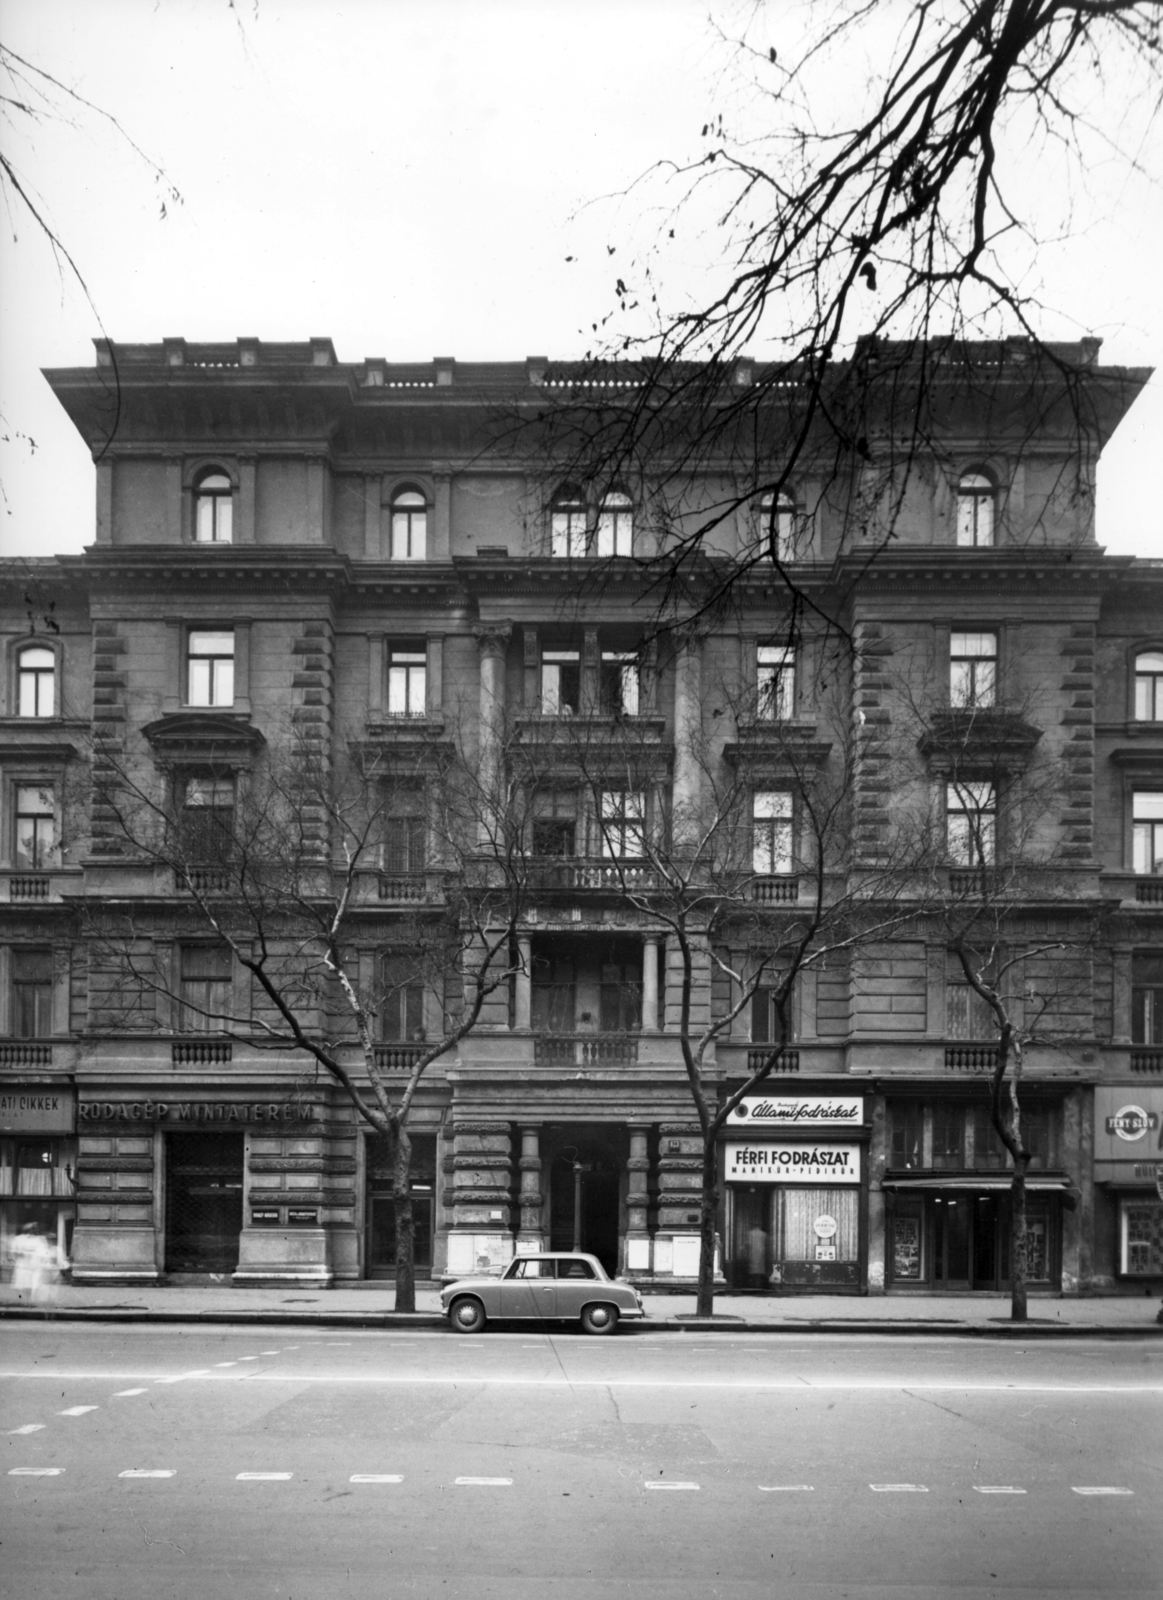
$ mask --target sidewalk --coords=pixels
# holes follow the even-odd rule
[[[849,1297],[828,1295],[762,1297],[717,1293],[714,1323],[694,1319],[695,1295],[644,1295],[647,1322],[625,1324],[623,1331],[849,1333],[1023,1337],[1163,1337],[1158,1298],[1145,1296],[1086,1298],[1031,1297],[1027,1324],[1012,1324],[1007,1295]],[[45,1318],[103,1322],[213,1323],[415,1328],[444,1327],[436,1289],[418,1289],[415,1314],[395,1313],[392,1285],[327,1289],[285,1287],[260,1289],[207,1284],[141,1288],[59,1286],[35,1305],[8,1285],[0,1286],[0,1318]]]

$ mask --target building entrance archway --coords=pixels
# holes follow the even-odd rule
[[[544,1157],[549,1174],[549,1246],[554,1251],[578,1248],[597,1256],[611,1277],[617,1273],[619,1264],[619,1240],[624,1199],[623,1178],[628,1158],[628,1140],[625,1128],[588,1125],[566,1125],[549,1133]]]

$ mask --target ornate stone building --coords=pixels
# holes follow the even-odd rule
[[[512,768],[514,747],[540,773],[512,982],[492,996],[478,1027],[425,1072],[413,1111],[413,1189],[420,1275],[453,1275],[527,1247],[581,1245],[639,1281],[680,1285],[696,1271],[700,1142],[678,1034],[680,966],[664,919],[651,919],[642,849],[729,775],[744,806],[752,916],[740,950],[810,909],[815,880],[800,778],[831,771],[847,819],[826,863],[828,895],[863,863],[891,864],[906,818],[929,843],[915,916],[810,966],[795,988],[795,1036],[768,1082],[733,1113],[722,1138],[722,1273],[734,1287],[868,1292],[1004,1287],[1008,1273],[1006,1160],[988,1124],[984,1086],[997,1044],[948,946],[982,888],[967,840],[1030,873],[1007,878],[1003,944],[1022,951],[1033,1286],[1070,1293],[1163,1280],[1163,1203],[1154,1196],[1163,1108],[1163,562],[1107,556],[1094,544],[1092,462],[1146,376],[1098,366],[1094,343],[1055,347],[1058,367],[1032,381],[1023,345],[968,347],[942,378],[903,493],[872,480],[866,455],[816,460],[777,505],[753,507],[722,463],[691,474],[686,514],[724,502],[703,572],[735,572],[734,597],[698,630],[660,631],[653,581],[670,536],[650,477],[575,485],[497,440],[497,417],[543,403],[568,377],[545,364],[340,364],[330,343],[192,345],[176,338],[157,346],[97,346],[96,366],[46,374],[96,460],[96,527],[85,553],[3,565],[0,736],[0,1210],[5,1242],[28,1219],[56,1233],[79,1281],[153,1281],[185,1272],[228,1272],[239,1282],[335,1283],[393,1273],[392,1201],[383,1154],[339,1086],[240,1031],[189,1025],[200,995],[251,1004],[238,973],[189,918],[179,884],[126,850],[101,772],[139,772],[145,786],[178,784],[200,827],[228,832],[240,790],[290,729],[315,752],[372,751],[385,768],[456,743],[486,778]],[[422,818],[402,818],[365,875],[352,937],[369,972],[442,887]],[[380,1010],[377,1058],[390,1080],[457,1003],[455,973],[444,993],[403,985]],[[88,930],[95,916],[117,913],[152,950],[167,981],[129,1006]],[[708,1053],[711,1087],[725,1094],[762,1058],[774,1023],[760,988]],[[733,996],[702,963],[695,1016],[720,1015]],[[760,553],[766,529],[779,539],[779,573]],[[728,381],[763,381],[746,363]]]

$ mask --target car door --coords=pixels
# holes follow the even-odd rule
[[[579,1317],[584,1306],[594,1298],[595,1277],[592,1265],[581,1257],[559,1259],[557,1263],[557,1316],[573,1318]]]
[[[500,1283],[501,1301],[498,1316],[525,1319],[539,1319],[556,1315],[556,1287],[553,1261],[537,1257],[529,1257],[518,1261],[513,1278],[507,1278]]]

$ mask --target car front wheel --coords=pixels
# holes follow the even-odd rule
[[[450,1322],[453,1329],[458,1332],[468,1334],[479,1332],[485,1327],[486,1317],[483,1307],[479,1301],[469,1298],[455,1300],[450,1312]]]
[[[617,1326],[618,1312],[615,1307],[604,1304],[586,1306],[581,1315],[581,1327],[586,1334],[603,1335],[612,1333]]]

